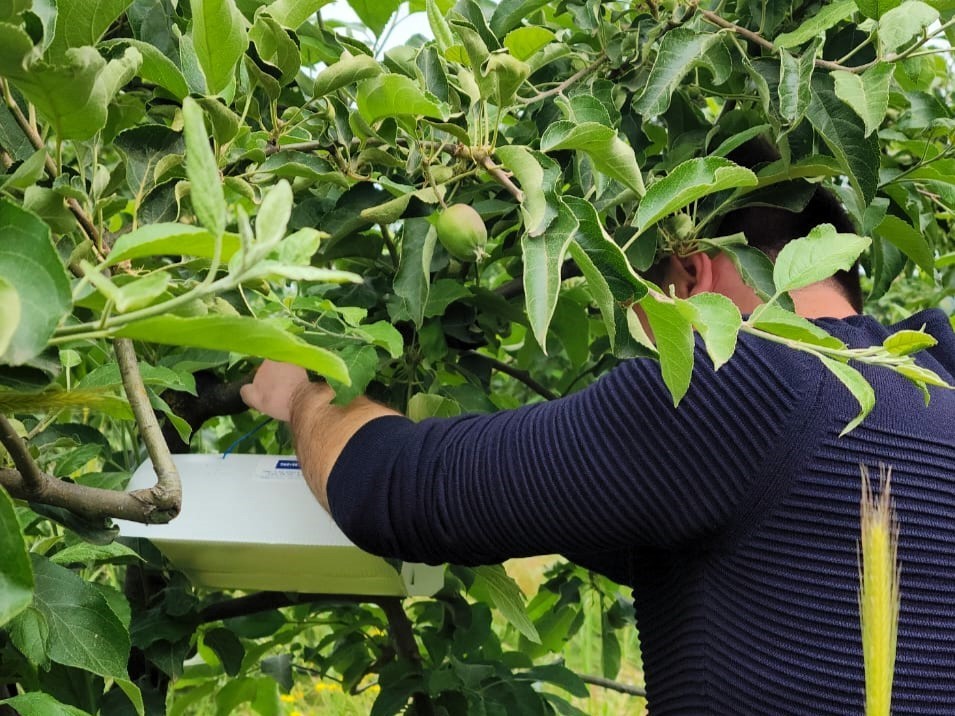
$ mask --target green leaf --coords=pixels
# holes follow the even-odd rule
[[[666,111],[670,104],[672,93],[689,72],[700,60],[713,44],[720,41],[721,36],[717,33],[698,33],[685,27],[677,27],[664,35],[644,90],[634,102],[633,109],[636,113],[649,117],[654,117]]]
[[[244,657],[246,653],[245,647],[233,631],[223,627],[219,627],[210,630],[203,635],[203,643],[214,652],[219,659],[227,676],[234,677],[238,675]]]
[[[592,298],[601,314],[612,348],[616,345],[616,314],[619,310],[607,281],[578,242],[572,242],[568,247],[568,252],[580,270],[585,279]]]
[[[829,223],[814,227],[808,236],[787,243],[779,253],[774,266],[773,277],[777,292],[790,291],[807,286],[827,278],[841,270],[848,270],[859,256],[871,243],[870,238],[844,233],[837,233],[835,228]]]
[[[498,106],[506,106],[513,98],[517,90],[530,74],[530,66],[507,53],[498,52],[490,55],[482,71],[483,76],[492,80],[492,91],[490,97]]]
[[[377,372],[379,363],[377,353],[374,347],[367,345],[350,345],[340,350],[338,355],[347,367],[350,383],[344,384],[333,380],[329,381],[335,392],[334,405],[345,405],[363,393]]]
[[[211,259],[215,253],[216,238],[209,230],[198,226],[174,223],[160,223],[147,225],[119,237],[108,255],[106,265],[110,266],[128,260],[145,257],[167,255],[177,255],[192,256]],[[227,261],[240,249],[241,241],[237,234],[224,233],[221,242],[221,261]]]
[[[527,611],[524,595],[517,583],[509,576],[502,565],[485,565],[471,568],[476,578],[474,587],[485,590],[492,603],[506,620],[517,629],[519,633],[535,644],[540,644],[541,640],[537,630]]]
[[[519,182],[524,195],[521,208],[525,229],[530,236],[536,236],[542,233],[555,218],[558,212],[556,193],[556,184],[561,174],[559,165],[544,154],[519,145],[509,145],[498,148],[496,154],[506,168],[510,170]]]
[[[755,328],[774,335],[812,345],[839,350],[845,349],[846,345],[840,340],[807,319],[773,304],[767,304],[758,308],[751,317],[750,321]]]
[[[887,215],[874,230],[874,235],[889,242],[913,261],[930,276],[934,276],[935,261],[934,254],[924,234],[916,229],[905,220],[893,215]]]
[[[4,2],[0,2],[0,20],[4,21],[14,19],[22,12],[31,8],[32,0],[4,0]]]
[[[28,158],[21,163],[12,174],[3,180],[2,188],[8,188],[25,189],[34,184],[43,177],[45,170],[45,163],[47,155],[46,148],[36,151]]]
[[[114,679],[115,683],[123,692],[131,702],[138,716],[144,716],[145,712],[145,707],[141,690],[138,686],[128,679]]]
[[[356,95],[356,102],[359,113],[366,122],[370,123],[385,117],[414,116],[426,116],[444,119],[444,113],[439,105],[427,97],[421,88],[412,80],[404,75],[386,74],[364,80],[359,86]]]
[[[87,712],[59,701],[53,696],[47,693],[39,692],[30,692],[0,701],[0,705],[7,705],[14,709],[14,712],[23,716],[90,716]]]
[[[504,39],[504,45],[513,56],[520,60],[527,60],[556,39],[555,35],[551,30],[538,26],[524,26],[509,32]]]
[[[380,75],[384,70],[378,62],[368,55],[360,54],[352,55],[345,50],[338,61],[328,66],[316,76],[313,88],[313,96],[317,98],[322,97],[350,84]]]
[[[114,21],[131,5],[133,0],[56,0],[57,17],[55,34],[48,50],[50,58],[60,59],[69,48],[95,45]]]
[[[118,288],[113,297],[116,309],[121,314],[151,305],[165,293],[171,280],[171,275],[164,271],[158,271],[129,282]]]
[[[811,100],[810,80],[814,67],[815,47],[806,50],[800,58],[796,58],[784,50],[780,50],[780,79],[778,90],[780,105],[780,112],[785,119],[793,124],[797,123],[805,114]]]
[[[874,197],[878,184],[878,173],[880,158],[878,141],[874,134],[867,137],[855,114],[835,94],[833,80],[829,77],[816,73],[812,80],[812,99],[806,114],[819,136],[826,144],[837,159],[863,204],[869,204]]]
[[[884,119],[888,107],[889,87],[894,69],[894,65],[882,62],[875,65],[860,75],[840,70],[832,72],[835,94],[852,109],[864,121],[866,138],[878,128]]]
[[[299,46],[295,43],[281,24],[267,14],[261,12],[256,18],[249,32],[249,39],[254,45],[260,60],[278,69],[282,75],[277,79],[282,86],[287,85],[296,77],[301,65],[301,58]]]
[[[49,626],[44,616],[34,606],[29,606],[18,614],[8,625],[8,632],[12,643],[27,659],[37,666],[46,670],[50,670],[52,662],[49,657]]]
[[[400,6],[402,0],[347,0],[349,4],[363,23],[367,27],[376,35],[380,35],[388,22]]]
[[[408,401],[407,410],[407,416],[415,422],[434,417],[453,417],[461,414],[461,407],[457,402],[450,398],[434,394],[417,393]]]
[[[159,124],[145,124],[125,131],[119,134],[114,141],[114,146],[122,152],[126,160],[125,167],[127,183],[134,196],[143,197],[155,186],[155,171],[160,162],[171,155],[184,155],[185,146],[182,134]]]
[[[13,82],[34,105],[42,116],[49,120],[60,139],[88,139],[105,126],[107,119],[107,107],[119,79],[136,71],[142,58],[134,48],[128,48],[126,54],[107,63],[93,47],[70,48],[56,64],[42,60],[34,48],[32,39],[21,27],[0,23],[0,74]]]
[[[256,248],[264,251],[277,245],[285,235],[292,210],[294,201],[291,187],[286,180],[282,179],[266,191],[264,195],[256,217],[255,228],[255,244]],[[309,258],[317,247],[318,237],[314,236],[314,246],[309,254]]]
[[[79,542],[62,549],[51,556],[51,562],[63,566],[69,566],[75,564],[91,566],[109,563],[120,564],[134,563],[143,561],[142,557],[132,549],[118,542],[114,542],[104,545],[95,545],[85,542]]]
[[[873,388],[857,370],[842,362],[823,356],[817,356],[821,361],[852,394],[859,404],[861,412],[840,432],[840,437],[850,432],[861,423],[871,411],[875,404],[875,394]]]
[[[202,109],[192,97],[187,97],[182,105],[186,150],[186,168],[190,183],[190,196],[195,213],[201,224],[217,237],[224,233],[226,221],[226,203],[216,158],[210,146]]]
[[[332,0],[274,0],[268,7],[268,13],[283,26],[292,30],[296,30],[316,13],[322,7],[332,2]]]
[[[953,386],[948,383],[941,377],[933,371],[922,367],[914,363],[895,366],[893,370],[911,381],[916,385],[923,389],[926,404],[929,403],[930,395],[925,388],[928,385],[940,387],[953,390]]]
[[[665,177],[653,183],[647,190],[637,209],[635,224],[642,232],[665,216],[685,207],[697,200],[712,193],[732,188],[754,186],[759,182],[753,172],[732,162],[724,157],[712,157],[696,158],[688,160],[679,165]]]
[[[574,214],[578,222],[578,229],[574,235],[574,241],[585,253],[589,261],[603,278],[614,300],[619,303],[628,305],[642,299],[647,293],[647,285],[634,271],[620,247],[606,235],[596,210],[588,201],[567,195],[562,201]]]
[[[0,275],[0,356],[5,354],[18,327],[21,317],[21,304],[19,294],[14,285]]]
[[[900,330],[886,338],[883,342],[883,347],[891,354],[897,356],[906,356],[937,345],[937,339],[933,336],[921,330],[917,331],[913,330]]]
[[[742,318],[738,307],[729,299],[723,295],[712,293],[702,293],[689,298],[688,302],[695,308],[696,319],[693,324],[703,338],[708,354],[713,362],[714,370],[717,370],[731,358],[735,350],[739,330],[742,324]]]
[[[815,15],[804,21],[793,31],[780,34],[772,41],[777,48],[788,49],[803,44],[825,32],[840,22],[850,17],[855,10],[856,0],[838,0],[822,7]]]
[[[404,339],[399,331],[389,321],[379,321],[374,323],[361,325],[356,333],[373,344],[386,350],[392,359],[398,359],[404,353]]]
[[[918,0],[908,0],[884,12],[879,19],[878,40],[883,55],[897,50],[914,38],[921,35],[923,31],[939,19],[939,11],[927,4]]]
[[[686,310],[681,310],[676,303],[679,299],[659,301],[650,295],[640,303],[647,316],[659,354],[662,377],[672,396],[674,407],[677,407],[689,388],[694,361],[694,348],[693,327]]]
[[[555,309],[560,291],[561,269],[568,247],[579,225],[574,213],[561,201],[557,217],[541,235],[533,236],[526,231],[521,240],[524,263],[523,281],[527,314],[533,333],[541,348],[546,352],[546,340],[548,328]]]
[[[404,222],[400,261],[394,284],[394,291],[400,302],[401,309],[398,313],[392,312],[392,319],[397,320],[412,320],[419,329],[422,324],[430,290],[430,266],[437,238],[435,229],[424,219],[411,219]]]
[[[431,30],[439,50],[442,55],[451,47],[455,44],[454,38],[449,24],[442,9],[438,4],[436,0],[426,0],[426,13]]]
[[[348,371],[343,361],[330,351],[311,345],[273,324],[243,316],[212,315],[196,317],[184,317],[165,315],[134,322],[119,329],[116,335],[154,343],[228,351],[297,364],[348,385]]]
[[[552,123],[544,133],[541,139],[541,151],[546,152],[570,149],[584,151],[591,159],[596,169],[615,179],[639,196],[643,196],[645,192],[642,176],[633,149],[619,137],[615,130],[596,122],[584,122],[579,124],[565,120]]]
[[[496,6],[489,22],[489,27],[496,37],[502,38],[513,29],[521,25],[522,21],[532,13],[547,4],[547,0],[502,0]]]
[[[46,346],[60,320],[71,309],[71,297],[69,283],[64,267],[51,241],[48,227],[35,216],[4,200],[0,200],[0,278],[6,282],[8,296],[11,288],[19,295],[20,320],[7,342],[6,351],[0,355],[0,364],[21,365],[38,355]]]
[[[227,88],[233,81],[235,67],[247,49],[249,42],[245,26],[245,19],[235,5],[234,0],[191,0],[193,23],[191,34],[196,56],[204,74],[209,94],[218,94]]]
[[[73,572],[38,555],[33,555],[33,566],[36,582],[34,604],[50,626],[49,655],[52,660],[63,665],[77,667],[105,677],[128,679],[127,668],[130,646],[129,632],[100,591]]]
[[[0,554],[4,555],[0,563],[0,627],[6,624],[14,617],[28,607],[32,601],[34,582],[30,561],[19,523],[11,499],[4,490],[0,487]]]

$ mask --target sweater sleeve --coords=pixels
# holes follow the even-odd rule
[[[628,359],[588,388],[561,399],[494,414],[427,420],[417,424],[398,416],[376,418],[351,438],[328,479],[328,495],[333,518],[354,543],[372,553],[414,561],[468,564],[495,563],[513,557],[552,553],[599,554],[636,546],[680,547],[718,533],[738,517],[749,498],[769,454],[786,440],[787,424],[802,417],[813,376],[801,354],[742,335],[735,356],[717,372],[698,343],[690,390],[675,410],[656,361]]]

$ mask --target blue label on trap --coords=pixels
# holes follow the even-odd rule
[[[276,464],[276,469],[299,470],[300,468],[299,462],[296,460],[279,460]]]

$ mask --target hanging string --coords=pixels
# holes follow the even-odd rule
[[[275,418],[267,417],[246,433],[242,435],[226,448],[222,455],[223,460],[228,455],[240,444],[247,439],[252,436],[268,424],[274,420]]]

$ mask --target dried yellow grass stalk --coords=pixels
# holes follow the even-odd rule
[[[880,467],[881,488],[878,497],[874,496],[868,470],[862,465],[861,533],[860,548],[860,614],[865,676],[866,716],[889,716],[891,712],[891,698],[896,652],[900,598],[900,567],[897,562],[898,528],[890,498],[891,468]]]

